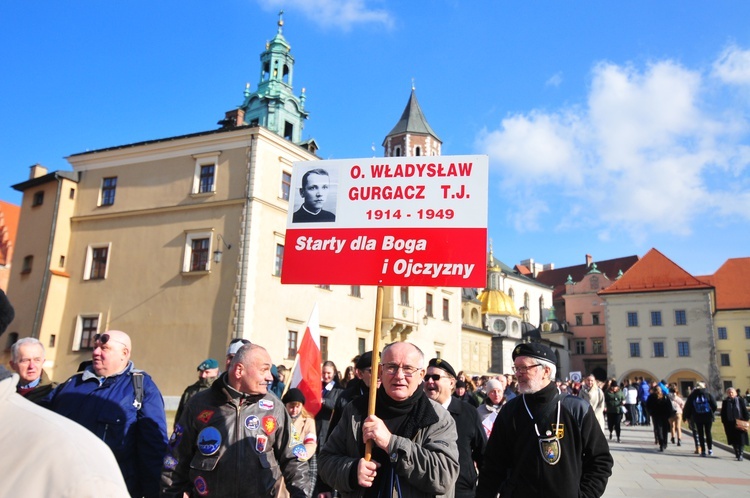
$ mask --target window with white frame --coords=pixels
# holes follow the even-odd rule
[[[630,342],[629,345],[629,349],[630,357],[632,357],[636,358],[641,356],[640,346],[640,342]]]
[[[190,232],[186,233],[186,239],[184,251],[183,270],[184,273],[195,272],[202,272],[210,270],[210,261],[212,234],[212,231],[202,231],[200,232]]]
[[[449,303],[449,299],[445,298],[443,298],[442,303],[442,319],[445,321],[449,321],[450,319],[449,309],[450,307]]]
[[[654,341],[653,344],[653,356],[656,357],[665,357],[665,355],[664,342],[660,341]]]
[[[90,350],[94,348],[94,337],[99,331],[99,326],[101,318],[101,313],[79,314],[76,321],[76,328],[74,333],[73,348],[74,351],[85,350]]]
[[[286,171],[282,171],[281,180],[281,188],[280,195],[281,199],[289,201],[291,196],[291,173]]]
[[[100,244],[92,244],[87,247],[84,271],[83,280],[98,280],[107,278],[108,267],[108,263],[111,247],[111,243],[104,243]]]
[[[113,205],[115,201],[116,190],[117,184],[117,177],[108,177],[102,179],[100,194],[100,206],[106,206]]]
[[[720,353],[719,357],[720,361],[720,366],[722,366],[726,367],[731,366],[729,353]]]
[[[274,266],[274,271],[273,275],[280,278],[282,269],[284,253],[284,245],[277,242],[275,247]]]
[[[689,341],[683,340],[677,342],[678,356],[681,357],[690,357],[690,345]]]
[[[721,340],[726,340],[728,339],[727,328],[725,327],[718,327],[717,330],[718,339]]]
[[[194,178],[192,192],[194,194],[207,194],[215,192],[219,153],[215,153],[201,154],[193,156],[195,160]]]
[[[675,324],[678,325],[687,325],[686,312],[685,310],[675,310]]]

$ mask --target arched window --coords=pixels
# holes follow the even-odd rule
[[[514,298],[515,294],[513,288],[511,287],[508,292],[508,294],[512,302],[515,304],[515,300]]]
[[[421,156],[421,147],[417,146],[415,149],[415,156]]]
[[[525,293],[524,294],[524,306],[528,309],[530,309],[530,298],[528,292],[527,292]]]

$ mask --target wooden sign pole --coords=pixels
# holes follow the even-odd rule
[[[380,355],[381,327],[384,291],[384,286],[377,286],[377,293],[374,332],[372,351],[371,376],[371,383],[369,392],[368,415],[373,415],[375,412],[377,391],[378,387],[379,363]],[[370,461],[372,456],[372,440],[368,440],[366,444],[364,457],[366,461]]]

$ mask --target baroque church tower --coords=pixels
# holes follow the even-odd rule
[[[226,118],[218,123],[225,127],[246,126],[261,126],[314,153],[317,148],[313,140],[302,142],[302,133],[305,121],[310,114],[304,108],[306,97],[304,87],[298,97],[293,94],[294,58],[291,54],[291,46],[282,35],[283,21],[283,10],[279,14],[277,33],[271,41],[266,43],[265,49],[260,56],[260,69],[259,80],[256,91],[252,92],[248,83],[245,89],[243,103],[236,109],[226,113]]]

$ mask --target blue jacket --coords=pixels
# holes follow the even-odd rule
[[[167,435],[164,403],[160,392],[149,375],[143,373],[143,398],[140,410],[134,407],[135,395],[132,379],[133,365],[130,361],[125,370],[120,374],[102,379],[97,376],[90,367],[67,380],[48,395],[42,404],[59,414],[77,422],[92,432],[110,447],[118,463],[131,496],[157,497],[159,493],[160,473],[167,445]]]

